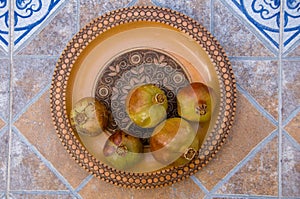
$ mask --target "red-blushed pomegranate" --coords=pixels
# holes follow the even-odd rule
[[[100,134],[100,133],[104,131],[108,124],[108,111],[105,106],[105,105],[95,99],[96,98],[90,97],[86,97],[84,98],[83,98],[77,102],[75,104],[70,112],[70,122],[74,130],[78,133],[82,135],[92,136],[96,136]]]
[[[168,105],[167,98],[163,90],[154,85],[150,84],[146,84],[144,85],[138,86],[131,90],[128,95],[126,99],[126,111],[132,121],[138,126],[145,128],[150,128],[154,127],[167,117],[167,109]]]
[[[187,163],[193,159],[199,149],[199,142],[196,131],[192,127],[189,122],[181,118],[171,118],[161,123],[154,129],[153,134],[150,138],[150,149],[154,157],[157,161],[166,165],[170,165],[177,166],[183,165]]]
[[[212,99],[211,94],[213,91],[212,89],[203,83],[199,82],[194,82],[178,91],[177,95],[178,113],[181,117],[186,119],[186,120],[198,122],[206,122],[210,120],[212,113]]]
[[[103,153],[106,159],[111,165],[113,167],[120,170],[125,170],[133,166],[141,160],[143,151],[143,145],[140,139],[127,134],[124,132],[120,130],[118,130],[113,134],[109,137],[105,144],[103,149]]]

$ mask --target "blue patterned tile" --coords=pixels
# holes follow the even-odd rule
[[[274,53],[267,48],[265,46],[262,41],[258,39],[257,35],[252,32],[239,20],[235,16],[222,2],[225,2],[221,0],[214,0],[213,7],[213,12],[214,12],[212,20],[213,28],[212,26],[212,31],[214,35],[222,45],[228,56],[238,56],[236,57],[242,56],[246,57],[250,56],[267,57],[274,57]]]
[[[45,55],[58,56],[63,50],[67,44],[67,43],[78,30],[78,20],[76,15],[78,9],[77,0],[68,0],[66,4],[59,11],[53,18],[49,23],[30,40],[23,48],[18,48],[20,49],[14,52],[20,55]]]
[[[297,46],[296,41],[299,45],[300,39],[300,1],[298,0],[286,0],[286,4],[284,6],[284,42],[284,47],[287,48],[288,48],[294,45],[295,43]]]
[[[9,5],[7,0],[0,0],[0,46],[4,51],[8,51],[9,33]]]
[[[223,2],[238,14],[240,18],[244,20],[251,30],[252,29],[262,39],[271,50],[276,51],[279,49],[280,29],[280,20],[281,0],[253,0],[249,1],[241,0],[232,0]],[[283,51],[285,52],[297,42],[300,38],[300,2],[293,0],[287,0],[282,3],[284,7],[283,18],[283,25],[285,36],[283,39]]]
[[[14,11],[13,15],[14,19],[14,46],[15,44],[14,50],[18,49],[21,46],[35,33],[43,27],[44,27],[51,17],[52,15],[56,13],[57,9],[61,7],[65,0],[16,0],[10,2],[13,3]],[[9,11],[8,0],[0,0],[0,41],[1,45],[4,49],[4,50],[8,51],[9,39],[8,28],[9,30]]]

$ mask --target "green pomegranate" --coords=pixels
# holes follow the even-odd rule
[[[140,139],[127,134],[124,132],[120,130],[118,130],[118,131],[111,135],[106,142],[103,149],[103,153],[106,159],[111,165],[113,167],[120,170],[125,170],[133,166],[141,160],[143,151],[143,145]]]
[[[199,149],[199,142],[196,131],[192,127],[189,122],[181,118],[170,118],[158,125],[154,130],[153,134],[150,138],[150,149],[154,157],[157,161],[166,165],[178,166],[186,164],[194,158],[196,154]]]
[[[150,128],[154,127],[159,123],[166,118],[167,114],[167,109],[168,105],[167,98],[163,90],[154,85],[149,84],[138,86],[131,90],[126,99],[126,111],[132,121],[138,126],[145,128]]]
[[[211,88],[204,84],[199,82],[194,82],[178,91],[177,95],[178,113],[181,117],[186,119],[186,120],[198,122],[206,122],[210,120],[212,111],[212,105],[211,92],[213,92]]]
[[[108,112],[106,108],[103,104],[92,97],[85,97],[78,101],[73,107],[70,113],[70,122],[74,130],[78,133],[82,135],[92,136],[96,136],[103,132],[107,126],[108,122]]]

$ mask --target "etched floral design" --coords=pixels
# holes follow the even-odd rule
[[[154,84],[161,88],[165,92],[168,99],[168,115],[169,117],[177,115],[176,106],[177,108],[175,95],[179,89],[187,85],[189,82],[188,78],[184,72],[179,62],[164,52],[157,51],[152,49],[140,49],[136,50],[132,50],[116,57],[107,65],[98,79],[95,91],[95,96],[106,105],[111,112],[110,125],[110,130],[120,128],[137,137],[146,138],[152,133],[151,129],[143,129],[133,124],[125,111],[125,103],[127,95],[135,86],[143,84]]]

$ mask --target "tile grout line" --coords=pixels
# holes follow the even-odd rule
[[[297,48],[300,44],[300,40],[299,40],[296,42],[285,51],[282,55],[282,57],[284,57],[288,56],[288,54]]]
[[[212,197],[219,197],[217,198],[222,197],[223,199],[223,197],[227,199],[231,198],[234,199],[240,198],[255,199],[278,199],[278,197],[277,196],[261,195],[256,195],[250,194],[252,195],[244,194],[213,194]]]
[[[300,61],[300,56],[294,57],[283,57],[282,55],[282,60],[285,61]]]
[[[124,6],[126,7],[130,7],[135,6],[135,4],[139,2],[139,0],[132,0],[126,5]],[[150,0],[151,4],[153,2]]]
[[[40,99],[40,97],[49,91],[49,90],[51,86],[51,82],[49,83],[36,94],[24,107],[13,117],[12,118],[12,123],[16,122],[30,107]]]
[[[259,104],[251,94],[250,94],[242,87],[237,83],[236,83],[238,91],[243,95],[244,95],[247,100],[261,113],[264,117],[270,121],[273,125],[278,126],[278,123],[274,117]]]
[[[6,125],[8,123],[7,119],[4,119],[0,114],[0,120],[2,120]]]
[[[300,113],[300,106],[299,106],[294,110],[293,111],[285,120],[284,120],[282,124],[283,126],[281,127],[284,127],[290,123],[288,122],[291,122],[294,118],[295,117]]]
[[[282,149],[282,138],[283,134],[282,129],[282,110],[283,106],[282,97],[282,80],[283,76],[282,65],[283,43],[284,25],[284,2],[286,1],[280,1],[280,21],[279,40],[279,55],[278,83],[278,110],[278,137],[278,197],[282,199]]]
[[[285,140],[286,139],[291,143],[293,147],[300,151],[300,145],[293,137],[289,135],[287,131],[284,130],[282,131],[284,136],[285,136]]]
[[[228,172],[226,176],[215,185],[210,191],[208,195],[211,196],[217,193],[214,193],[219,190],[222,186],[223,185],[233,176],[243,167],[259,153],[263,148],[275,138],[278,133],[277,129],[275,129],[272,133],[259,142],[241,161],[237,163],[235,167]]]
[[[167,7],[165,6],[164,6],[160,3],[155,0],[151,0],[151,1],[155,6],[162,7]]]
[[[19,54],[12,56],[16,59],[24,59],[28,58],[35,59],[59,59],[59,56],[61,55],[17,55]]]
[[[277,61],[278,59],[278,57],[266,56],[229,56],[227,57],[231,60],[240,61]]]
[[[8,126],[9,130],[8,141],[8,153],[6,181],[6,191],[5,198],[9,199],[10,187],[10,177],[11,175],[10,170],[11,160],[12,140],[12,116],[13,96],[12,92],[13,88],[13,59],[14,39],[14,5],[12,1],[8,1],[9,15],[9,57],[10,61],[8,62],[10,63],[9,68],[9,113]]]
[[[70,191],[64,190],[14,190],[10,192],[13,192],[11,193],[22,194],[39,195],[43,194],[44,195],[53,195],[51,196],[58,195],[71,195]]]
[[[85,179],[84,178],[81,182],[74,191],[78,192],[77,193],[83,189],[93,177],[93,175],[92,174],[88,175]]]
[[[198,178],[193,175],[191,177],[190,175],[190,180],[191,178],[193,182],[206,194],[210,193],[209,192],[207,189]]]
[[[2,138],[2,137],[5,133],[6,132],[9,130],[9,125],[4,125],[0,130],[0,138]]]
[[[70,192],[70,194],[76,196],[77,198],[81,198],[79,194],[75,191],[71,184],[65,178],[53,165],[48,159],[43,156],[37,148],[30,143],[27,139],[19,130],[16,126],[13,126],[12,129],[14,130],[14,134],[27,146],[29,147],[29,148],[36,156],[60,181]]]

